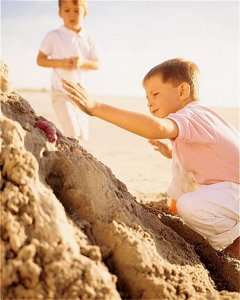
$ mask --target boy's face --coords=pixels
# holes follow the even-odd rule
[[[68,1],[63,1],[63,2],[60,8],[59,13],[60,16],[63,20],[65,27],[74,31],[79,31],[81,27],[81,23],[84,18],[85,14],[85,10],[83,6],[80,4],[75,4],[70,0],[66,0]]]
[[[170,114],[176,112],[184,106],[180,96],[180,91],[179,86],[175,87],[170,83],[164,83],[160,76],[152,76],[144,83],[144,87],[146,91],[146,97],[148,101],[148,106],[150,111],[152,115],[156,117],[163,118]]]

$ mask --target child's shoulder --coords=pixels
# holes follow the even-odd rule
[[[177,113],[184,114],[203,114],[211,114],[218,115],[216,111],[214,109],[204,105],[198,100],[195,100],[189,103],[184,107],[178,111],[177,112]]]
[[[192,122],[200,124],[206,124],[212,127],[213,125],[216,126],[223,126],[220,124],[225,124],[224,126],[232,127],[228,121],[220,114],[212,108],[206,106],[201,104],[199,101],[195,101],[188,104],[182,109],[176,112],[177,116],[186,120],[188,120],[188,122]]]

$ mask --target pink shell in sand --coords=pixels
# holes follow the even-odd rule
[[[42,130],[46,135],[49,141],[50,142],[52,143],[56,141],[57,139],[57,131],[58,131],[54,125],[46,120],[40,119],[37,122],[36,120],[35,127],[36,127]],[[61,132],[59,130],[60,134],[61,136]]]

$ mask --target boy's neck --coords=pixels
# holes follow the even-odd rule
[[[72,30],[76,32],[79,33],[82,31],[82,27],[80,27],[80,28],[75,30],[75,29]]]
[[[191,103],[195,103],[198,102],[198,99],[194,99],[188,98],[190,99],[187,99],[183,102],[181,108],[180,106],[179,110],[184,108],[186,106]]]
[[[68,28],[68,27],[64,25],[64,27],[68,29],[69,30],[73,31],[77,33],[80,33],[82,31],[82,27],[76,28],[77,29],[72,28]]]
[[[197,99],[188,98],[187,100],[186,98],[186,103],[185,101],[184,106],[188,105],[190,103],[198,101]]]

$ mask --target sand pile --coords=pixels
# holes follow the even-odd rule
[[[239,287],[240,262],[218,254],[199,236],[186,227],[179,218],[166,214],[158,204],[152,202],[147,206],[140,203],[128,192],[126,186],[116,178],[109,169],[82,148],[76,140],[60,136],[56,143],[49,143],[44,133],[34,126],[37,116],[28,103],[8,83],[6,66],[1,65],[1,105],[2,109],[1,126],[1,234],[1,297],[9,299],[184,299],[239,299]],[[149,195],[149,202],[156,199]],[[138,195],[140,202],[143,195]],[[161,217],[156,216],[160,211]]]

